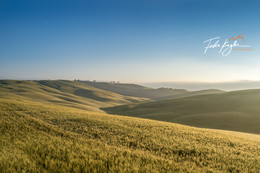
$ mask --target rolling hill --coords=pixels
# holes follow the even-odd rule
[[[105,113],[99,108],[134,102],[140,103],[147,99],[125,96],[95,88],[79,82],[65,81],[24,81],[2,80],[0,84],[0,172],[118,172],[217,172],[260,172],[260,135],[255,135],[235,132],[196,128],[178,124],[109,114]],[[184,99],[193,99],[199,96]]]
[[[35,81],[29,81],[7,80],[0,80],[0,97],[5,98],[13,98],[22,100],[24,99],[28,100],[32,100],[35,102],[43,102],[48,103],[52,102],[61,105],[80,108],[85,110],[89,110],[103,112],[98,108],[129,103],[143,101],[148,99],[137,97],[125,96],[111,92],[92,87],[82,83],[73,81],[58,80],[54,81],[49,80]]]
[[[130,96],[147,98],[152,99],[156,99],[166,97],[188,93],[188,91],[183,89],[162,88],[155,89],[146,87],[140,85],[132,84],[117,83],[101,82],[81,81],[79,82],[101,89],[113,92],[123,95]]]
[[[40,89],[36,89],[35,82],[25,82],[20,88],[22,91],[13,91],[14,86],[9,88],[1,89],[0,110],[0,172],[113,172],[223,172],[259,172],[260,168],[260,139],[259,135],[243,134],[225,131],[226,132],[206,129],[202,129],[171,123],[121,116],[111,115],[82,109],[82,103],[84,100],[75,103],[68,101],[68,103],[76,105],[70,106],[53,101],[55,95],[51,95],[48,102],[46,99],[44,88]],[[35,96],[25,97],[28,91],[23,85],[28,86],[28,83],[32,85],[33,92],[40,92]],[[9,97],[1,97],[4,95],[9,95]],[[52,91],[58,94],[54,88]],[[14,96],[18,93],[22,95]],[[88,104],[87,100],[84,101]]]
[[[254,90],[246,90],[215,94],[194,96],[185,98],[173,99],[143,103],[139,103],[119,106],[103,109],[109,113],[124,115],[159,120],[184,124],[198,127],[229,130],[254,133],[260,134],[260,109],[259,105],[260,101],[260,89]]]
[[[204,95],[215,94],[224,93],[226,92],[221,90],[215,89],[206,89],[206,90],[190,91],[185,93],[173,95],[161,97],[159,97],[155,100],[165,100],[179,98],[191,97],[192,96]]]

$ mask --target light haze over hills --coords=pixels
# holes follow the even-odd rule
[[[235,90],[239,90],[252,89],[260,88],[260,81],[249,81],[245,80],[243,81],[239,81],[221,82],[178,82],[163,82],[145,83],[139,83],[145,86],[156,88],[161,87],[177,88],[181,88],[189,90],[201,90],[210,89],[214,88],[227,91]]]

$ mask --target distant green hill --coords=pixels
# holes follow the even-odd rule
[[[202,95],[184,98],[174,99],[144,103],[139,103],[120,106],[109,108],[103,109],[109,113],[132,116],[157,120],[161,120],[166,121],[173,122],[200,127],[209,128],[230,130],[237,131],[255,133],[260,134],[260,90],[259,89],[255,90],[246,90],[223,93],[218,94]]]
[[[164,100],[178,98],[182,98],[201,95],[215,94],[224,93],[226,92],[221,90],[215,89],[207,89],[207,90],[191,91],[185,93],[173,95],[163,97],[159,97],[155,100]]]
[[[72,81],[59,80],[51,81],[53,80],[30,81],[8,80],[0,80],[0,97],[7,98],[14,98],[22,100],[24,99],[28,100],[32,100],[36,102],[44,102],[48,103],[52,102],[61,105],[80,108],[82,109],[103,112],[98,108],[104,107],[123,104],[148,100],[143,98],[137,97],[125,96],[111,92],[103,90],[78,82]]]
[[[81,82],[94,87],[97,88],[105,90],[110,91],[123,95],[138,97],[142,97],[145,98],[154,99],[166,97],[188,93],[188,91],[183,89],[179,89],[163,88],[155,89],[142,86],[141,85],[131,84],[112,83],[106,82],[99,82],[83,81],[79,81]]]

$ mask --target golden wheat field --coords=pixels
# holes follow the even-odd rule
[[[14,82],[16,83],[2,85],[0,104],[0,172],[259,172],[260,168],[260,137],[256,135],[245,134],[236,132],[221,131],[191,127],[177,124],[137,118],[107,114],[101,111],[93,111],[100,106],[85,107],[78,103],[65,100],[58,102],[51,101],[55,98],[59,97],[61,93],[66,94],[65,91],[53,89],[51,91],[56,92],[51,98],[38,88],[42,87],[46,90],[42,85],[36,85],[30,84],[29,86],[34,87],[35,91],[28,93],[25,88],[21,91],[14,91],[17,86],[26,84]],[[32,97],[36,94],[41,95],[41,99],[36,99]],[[9,89],[13,88],[12,92],[6,89],[7,85]]]

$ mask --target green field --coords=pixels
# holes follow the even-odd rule
[[[144,101],[148,99],[120,95],[91,87],[85,84],[69,81],[1,81],[0,96],[0,172],[160,172],[260,172],[260,136],[257,135],[197,128],[178,124],[109,114],[104,112],[99,108],[140,101]]]
[[[152,119],[178,123],[206,128],[221,129],[260,134],[260,92],[259,88],[254,90],[246,90],[229,92],[216,94],[202,95],[184,98],[174,99],[144,103],[137,103],[103,109],[110,113]]]
[[[92,87],[88,85],[83,84],[79,82],[59,80],[57,81],[44,80],[40,81],[26,81],[4,80],[0,80],[0,97],[11,98],[15,97],[16,98],[24,99],[42,103],[48,103],[52,102],[58,105],[61,105],[80,108],[85,110],[89,110],[99,112],[103,112],[98,107],[104,107],[123,104],[144,101],[149,99],[144,98],[127,96],[121,95],[111,92]]]

